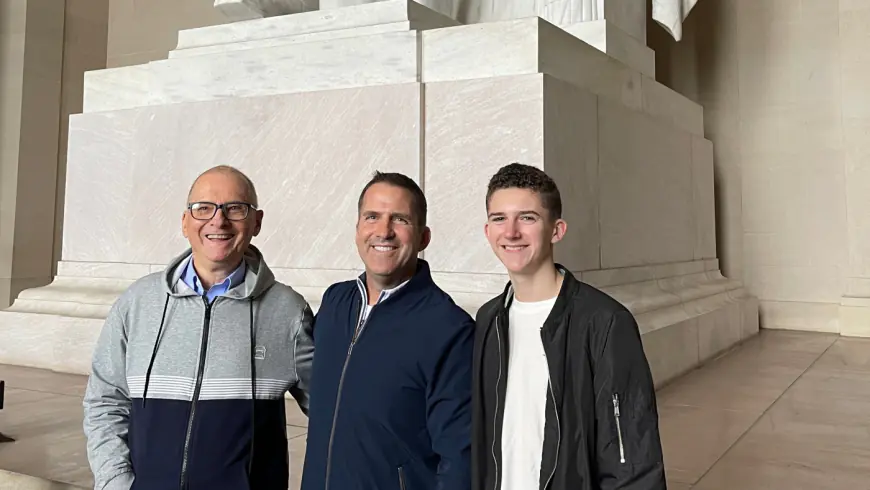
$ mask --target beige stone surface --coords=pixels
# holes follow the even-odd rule
[[[700,1],[685,25],[684,38],[678,45],[652,28],[649,43],[657,52],[659,80],[704,106],[705,137],[713,142],[717,223],[717,247],[724,271],[730,277],[743,280],[750,293],[759,296],[763,327],[810,329],[856,334],[867,330],[864,309],[870,306],[870,271],[867,260],[870,244],[866,156],[870,155],[867,94],[864,90],[868,59],[870,11],[862,2],[814,0],[798,2],[753,2],[745,0]]]
[[[108,26],[109,0],[66,0],[64,25],[63,68],[60,107],[60,133],[58,147],[57,184],[56,188],[54,245],[52,267],[61,257],[65,191],[66,166],[68,142],[69,116],[82,112],[83,103],[84,75],[86,71],[105,68]]]
[[[11,0],[0,5],[0,75],[0,195],[0,307],[8,306],[10,299],[23,289],[50,282],[52,272],[52,258],[54,253],[56,181],[58,162],[58,145],[61,111],[61,86],[63,75],[65,2],[44,0]]]
[[[128,66],[167,58],[168,52],[176,46],[179,30],[227,23],[232,20],[214,8],[214,0],[109,0],[110,12],[108,31],[107,66],[112,67]]]
[[[599,175],[600,183],[601,263],[603,269],[647,264],[688,261],[694,257],[695,232],[692,203],[693,197],[691,167],[691,135],[663,125],[651,117],[642,115],[609,101],[599,100]]]

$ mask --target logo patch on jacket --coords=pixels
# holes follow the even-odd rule
[[[254,359],[259,360],[265,360],[266,354],[266,347],[264,346],[256,346],[255,348]]]

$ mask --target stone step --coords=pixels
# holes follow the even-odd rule
[[[158,61],[143,65],[94,71],[85,73],[84,113],[116,110],[155,105],[271,95],[378,85],[472,79],[536,73],[545,73],[699,136],[703,136],[703,112],[700,106],[569,33],[539,18],[534,18],[423,30],[407,30],[238,50],[225,49],[207,54]],[[226,26],[230,39],[250,39],[250,33],[237,34]],[[250,30],[271,19],[244,22]],[[215,42],[215,38],[202,35],[200,43]],[[352,8],[358,9],[380,5],[376,3]],[[308,16],[310,12],[285,17]],[[266,42],[261,39],[247,42]]]
[[[177,47],[168,54],[170,58],[188,57],[221,52],[273,47],[283,45],[360,36],[372,34],[413,30],[421,30],[460,25],[457,21],[412,1],[402,0],[391,0],[331,10],[322,10],[185,30],[179,31]]]
[[[695,135],[703,136],[703,110],[701,106],[563,30],[538,17],[518,20],[461,26],[424,31],[422,35],[424,46],[422,79],[426,82],[473,79],[532,73],[545,73],[636,111],[645,113]]]

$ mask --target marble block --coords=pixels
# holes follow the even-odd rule
[[[200,171],[218,164],[229,164],[244,170],[256,183],[265,215],[262,234],[254,239],[274,267],[353,269],[359,265],[353,241],[358,193],[375,169],[398,171],[420,179],[421,137],[421,85],[409,84],[169,105],[71,116],[63,248],[64,261],[164,264],[187,245],[179,230],[188,187]]]
[[[641,87],[641,74],[563,30],[540,18],[527,19],[460,26],[422,32],[424,48],[422,55],[422,81],[431,82],[482,78],[535,73],[545,73],[612,100],[638,111],[643,110]],[[475,46],[475,50],[469,50],[468,46]]]
[[[702,106],[649,77],[645,76],[642,79],[642,89],[643,111],[650,115],[661,119],[675,127],[698,136],[704,137],[703,110]]]
[[[430,220],[434,243],[441,235],[450,240],[450,246],[432,247],[425,253],[433,270],[447,272],[480,273],[504,272],[485,239],[483,228],[486,221],[485,196],[488,179],[502,166],[512,162],[534,165],[550,173],[560,186],[563,199],[564,216],[569,223],[566,237],[558,247],[558,259],[571,270],[599,269],[596,118],[598,101],[594,95],[551,77],[539,74],[489,79],[428,83],[425,87],[425,190],[430,201],[439,205],[430,207]]]
[[[460,20],[464,23],[466,18],[465,12],[473,11],[475,9],[470,6],[468,0],[414,0],[408,3],[416,3],[431,10],[454,19]],[[321,11],[335,11],[357,6],[383,3],[395,0],[320,0],[320,7]]]
[[[274,16],[280,16],[315,10],[318,8],[318,0],[214,0],[214,7],[220,11],[232,21],[238,21],[255,19]]]
[[[397,31],[420,30],[459,25],[457,21],[411,0],[389,0],[366,5],[330,10],[322,10],[262,19],[251,22],[240,22],[182,30],[178,34],[177,48],[169,53],[169,58],[195,56],[223,51],[253,49],[288,44],[359,36],[378,33]]]
[[[574,35],[538,17],[517,20],[434,29],[423,32],[422,82],[428,82],[470,79],[537,73],[545,73],[636,111],[648,114],[665,124],[703,137],[703,113],[700,105],[673,91],[629,65],[603,52]],[[469,50],[467,46],[475,46],[476,50]]]
[[[299,92],[412,82],[418,81],[418,38],[416,32],[406,31],[371,35],[360,38],[337,39],[249,50],[220,52],[209,55],[152,62],[147,65],[89,72],[85,74],[84,113],[177,103],[295,93]]]
[[[598,112],[600,202],[599,209],[601,228],[601,268],[612,268],[657,263],[680,262],[694,259],[697,237],[692,176],[692,135],[663,125],[648,115],[637,113],[610,101],[600,99]]]
[[[632,68],[653,79],[655,78],[655,52],[637,39],[631,36],[617,26],[610,20],[603,19],[601,20],[591,21],[562,26],[565,31],[575,36],[599,50],[620,61]]]
[[[336,9],[335,25],[321,12],[311,12],[200,29],[180,34],[179,48],[170,58],[145,65],[87,72],[85,76],[84,112],[88,113],[164,104],[290,93],[421,81],[425,83],[539,73],[545,73],[690,132],[704,135],[701,107],[627,65],[540,18],[532,18],[464,26],[442,27],[449,19],[409,0],[393,1]],[[346,11],[356,9],[371,16],[368,21],[351,25]]]

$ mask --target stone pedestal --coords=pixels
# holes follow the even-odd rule
[[[716,258],[711,143],[704,138],[702,108],[543,19],[531,18],[466,26],[413,2],[395,0],[193,30],[179,34],[179,49],[166,61],[89,73],[85,81],[85,113],[71,119],[63,256],[55,281],[50,286],[24,291],[10,310],[0,314],[0,361],[87,373],[91,349],[111,302],[135,279],[158,269],[187,245],[177,228],[190,182],[200,171],[217,164],[236,165],[255,180],[265,214],[263,232],[255,241],[280,279],[302,292],[316,310],[327,285],[357,276],[362,266],[353,243],[357,195],[374,170],[403,172],[417,180],[429,197],[433,242],[425,253],[437,282],[471,313],[501,290],[507,278],[484,238],[486,180],[498,167],[515,160],[550,171],[561,187],[570,233],[557,249],[558,259],[587,282],[604,289],[629,307],[638,319],[657,383],[663,383],[758,331],[757,306],[738,283],[721,276]]]

